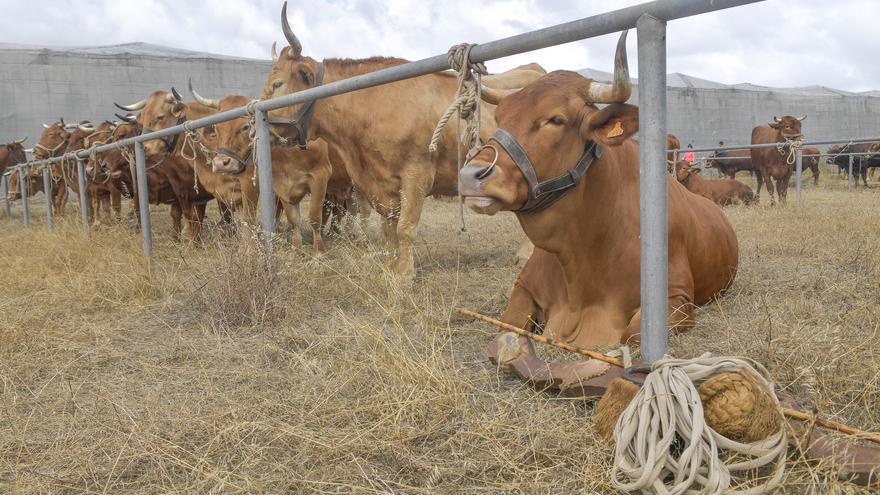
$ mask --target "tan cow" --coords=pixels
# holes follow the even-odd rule
[[[751,204],[756,200],[754,194],[748,186],[738,181],[730,179],[708,179],[702,176],[699,168],[692,167],[688,161],[682,160],[675,163],[675,169],[676,179],[691,192],[711,200],[717,204],[723,206],[740,203]]]
[[[614,83],[610,85],[594,82],[574,72],[556,70],[508,97],[490,90],[483,95],[499,103],[495,113],[498,129],[489,142],[460,172],[461,192],[470,208],[483,215],[512,210],[536,249],[518,278],[502,321],[531,329],[539,322],[548,337],[588,348],[638,340],[640,326],[639,145],[629,137],[638,131],[638,108],[624,103],[631,94],[623,33],[617,48]],[[671,328],[685,328],[693,324],[693,305],[705,303],[731,285],[737,271],[738,249],[735,233],[721,210],[708,199],[690,193],[669,175],[669,323]],[[536,357],[530,342],[513,334],[503,334],[489,346],[489,355],[528,379],[546,383],[577,382],[581,365],[549,367]],[[595,104],[608,103],[601,111]],[[542,193],[550,180],[553,187]]]
[[[427,75],[315,101],[309,137],[321,138],[328,142],[331,163],[344,165],[357,190],[367,197],[373,207],[383,218],[383,228],[390,255],[388,265],[404,281],[411,281],[414,273],[413,246],[425,196],[456,196],[458,164],[455,125],[449,125],[442,134],[437,151],[432,153],[427,149],[436,124],[450,104],[457,89],[457,79],[451,73]],[[327,59],[322,62],[303,55],[301,44],[288,24],[285,2],[282,12],[282,28],[288,42],[270,71],[263,89],[262,99],[269,99],[332,82],[406,63],[403,59],[377,57],[364,59]],[[485,136],[494,128],[491,105],[481,106],[481,125]],[[299,108],[289,106],[269,113],[272,119],[292,119]],[[297,127],[290,125],[274,125],[274,131],[288,138],[299,138]],[[539,74],[533,65],[517,72],[515,84],[521,85],[526,76]],[[498,84],[500,76],[486,83]]]

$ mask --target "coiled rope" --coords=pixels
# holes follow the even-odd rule
[[[712,494],[729,493],[752,495],[764,493],[778,486],[784,473],[787,447],[786,431],[783,427],[765,439],[750,443],[740,443],[721,435],[707,425],[697,385],[717,374],[727,372],[749,372],[765,387],[777,408],[781,407],[768,379],[766,369],[750,359],[733,357],[714,357],[707,353],[698,358],[689,360],[666,358],[655,362],[642,387],[618,419],[613,435],[616,445],[612,482],[619,490],[661,494]],[[730,491],[732,473],[760,468],[775,462],[774,473],[765,483],[742,490]],[[736,455],[735,459],[720,459],[721,450]]]
[[[796,162],[796,156],[797,150],[802,147],[802,142],[799,138],[795,140],[788,140],[784,142],[778,142],[776,146],[777,146],[777,150],[780,156],[786,157],[786,165],[794,165]],[[789,150],[786,156],[785,147],[789,145]]]
[[[183,122],[184,134],[184,139],[181,145],[180,153],[181,157],[192,163],[194,174],[194,189],[197,195],[199,193],[198,180],[198,165],[196,162],[200,151],[208,165],[211,161],[211,151],[203,144],[201,135],[189,127],[190,121]]]
[[[458,87],[455,98],[437,123],[428,148],[429,152],[436,152],[442,132],[452,115],[457,112],[458,119],[457,124],[456,149],[459,170],[463,164],[461,149],[462,141],[468,150],[474,149],[480,145],[480,100],[481,76],[489,74],[483,62],[470,62],[470,51],[476,44],[462,43],[449,48],[447,55],[448,63],[452,70],[457,71]],[[466,232],[463,198],[459,192],[459,199],[461,231]],[[461,119],[465,119],[465,127],[462,132],[461,125]]]

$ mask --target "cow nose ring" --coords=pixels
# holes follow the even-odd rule
[[[494,158],[489,166],[475,175],[477,180],[482,180],[489,176],[496,165],[499,157],[499,151],[495,146],[490,144],[486,144],[477,149],[476,151],[471,154],[467,161],[469,161],[475,156],[479,154],[483,149],[487,148],[491,148],[494,152]]]

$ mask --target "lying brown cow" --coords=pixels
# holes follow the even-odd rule
[[[774,189],[771,180],[776,179],[776,191],[781,203],[785,203],[789,181],[794,170],[795,165],[791,142],[805,138],[801,130],[801,123],[806,117],[785,116],[780,119],[775,116],[773,122],[755,127],[752,132],[751,144],[762,144],[779,143],[779,147],[754,148],[750,149],[753,165],[757,175],[757,188],[756,197],[760,196],[762,184],[766,184],[767,190],[773,205],[774,200],[773,195]]]
[[[682,160],[675,163],[676,179],[691,192],[709,199],[719,205],[723,206],[740,203],[750,204],[755,202],[754,192],[746,185],[733,179],[719,179],[713,180],[702,177],[700,169],[692,167],[689,162]]]
[[[536,248],[517,280],[502,321],[531,329],[536,321],[542,324],[546,336],[585,348],[638,340],[640,328],[639,147],[630,137],[638,131],[638,108],[624,103],[630,95],[624,32],[618,44],[613,85],[601,84],[570,71],[555,71],[508,97],[490,90],[485,96],[499,102],[495,114],[499,131],[460,172],[460,190],[470,208],[483,215],[512,210]],[[738,250],[736,235],[721,209],[707,199],[690,193],[670,176],[668,180],[669,198],[669,324],[673,329],[693,325],[693,305],[705,303],[732,284],[737,270]],[[528,340],[504,333],[489,346],[489,355],[532,381],[578,382],[580,366],[548,366],[537,358]],[[596,104],[610,104],[600,110]],[[541,193],[544,186],[552,192]]]

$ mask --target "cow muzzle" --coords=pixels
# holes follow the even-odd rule
[[[475,156],[484,150],[490,150],[495,153],[491,163],[480,160],[470,160],[459,170],[459,192],[467,206],[476,212],[491,215],[500,210],[499,202],[484,192],[484,185],[497,176],[497,162],[499,158],[498,149],[492,145],[487,145],[476,151]]]
[[[227,175],[235,175],[240,173],[245,169],[246,164],[229,156],[218,153],[212,160],[212,171],[215,173]]]

